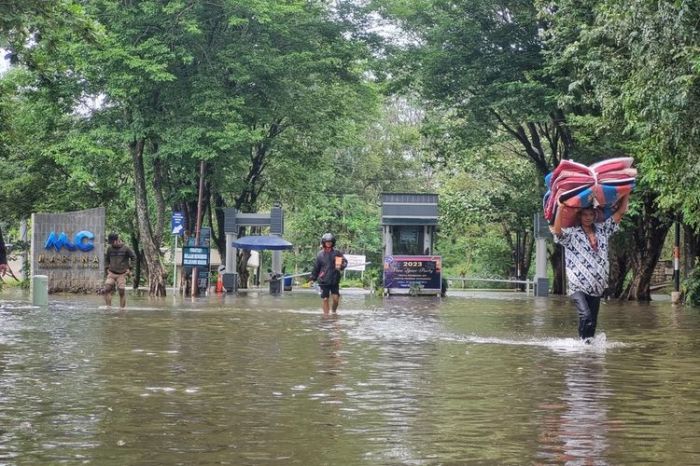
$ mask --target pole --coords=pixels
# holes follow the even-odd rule
[[[173,269],[173,293],[176,288],[177,266],[177,243],[178,235],[175,235],[175,239],[173,257],[174,268]]]
[[[205,166],[205,162],[203,159],[200,163],[200,173],[199,186],[198,201],[195,234],[195,245],[199,247],[202,208],[203,200],[203,194]],[[192,267],[192,273],[191,296],[193,297],[198,295],[198,283],[197,277],[198,271],[197,267]]]
[[[31,288],[32,304],[35,306],[48,306],[48,276],[44,275],[33,275],[31,283]]]
[[[28,257],[28,253],[25,249],[21,256],[21,269],[20,276],[23,278],[30,278],[30,266]],[[23,242],[27,242],[28,232],[27,218],[20,220],[20,238]]]
[[[543,297],[548,296],[548,291],[549,285],[547,275],[547,252],[546,239],[542,237],[537,237],[536,240],[535,260],[536,268],[535,278],[536,286],[535,292],[537,297]]]
[[[680,222],[676,221],[675,226],[675,233],[673,253],[674,261],[674,291],[680,291]]]
[[[672,303],[676,304],[680,302],[680,233],[680,222],[677,220],[675,223],[673,255],[674,267],[674,290],[671,294],[671,299]]]

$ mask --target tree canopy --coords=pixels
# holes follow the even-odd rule
[[[184,211],[188,230],[199,222],[211,226],[216,247],[224,249],[223,208],[233,207],[249,213],[282,202],[288,214],[289,235],[312,250],[321,231],[334,230],[347,250],[380,255],[377,200],[382,191],[433,191],[441,193],[442,227],[439,240],[455,270],[486,267],[469,263],[463,250],[478,245],[502,258],[497,273],[508,273],[511,250],[518,249],[518,269],[528,271],[532,223],[544,189],[542,177],[566,157],[586,163],[621,155],[634,156],[641,178],[619,251],[620,263],[632,270],[625,296],[641,299],[649,298],[649,273],[657,261],[672,218],[682,221],[692,243],[699,247],[698,146],[698,5],[694,2],[539,1],[441,0],[354,2],[263,1],[101,0],[27,1],[0,4],[0,43],[10,67],[0,78],[0,211],[7,223],[26,217],[29,212],[106,205],[110,227],[130,233],[144,258],[152,293],[164,293],[162,254],[170,211]],[[203,174],[203,210],[197,219],[200,169]],[[557,250],[552,248],[552,265],[557,268]],[[476,226],[488,225],[486,239]],[[301,248],[298,263],[309,260]]]

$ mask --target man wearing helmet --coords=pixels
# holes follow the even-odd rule
[[[339,303],[339,285],[341,273],[347,266],[347,261],[341,252],[334,249],[336,240],[333,234],[327,233],[321,237],[321,244],[322,248],[317,255],[316,260],[310,279],[317,282],[321,289],[321,296],[323,300],[323,310],[324,314],[328,314],[331,306],[329,300],[331,294],[333,299],[332,312],[336,313]]]

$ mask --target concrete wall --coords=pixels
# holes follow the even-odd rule
[[[105,225],[105,208],[97,208],[80,211],[63,213],[32,213],[31,262],[31,275],[48,275],[49,292],[77,292],[92,293],[102,288],[104,279]],[[73,243],[77,232],[86,231],[93,234],[94,238],[91,242],[94,246],[90,251],[72,250],[64,246],[57,250],[55,246],[45,244],[52,232],[57,236],[64,232],[68,239]]]

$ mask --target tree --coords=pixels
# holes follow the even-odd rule
[[[477,265],[484,270],[490,270],[499,277],[512,275],[519,279],[527,278],[534,248],[532,213],[540,209],[541,201],[539,187],[532,183],[534,176],[532,166],[520,163],[519,156],[511,151],[507,139],[502,144],[464,153],[458,168],[444,167],[441,171],[441,238],[460,238],[465,250],[472,251],[478,248],[487,232],[494,236],[499,236],[506,254],[500,254],[503,260],[494,257],[482,259]],[[452,150],[459,151],[457,144]]]
[[[563,1],[546,11],[550,36],[547,40],[551,66],[569,73],[571,83],[563,99],[598,110],[600,125],[616,128],[627,140],[627,147],[633,150],[641,172],[643,190],[638,197],[644,204],[633,211],[638,229],[633,230],[636,248],[631,251],[634,272],[633,283],[628,297],[632,299],[649,299],[648,278],[654,265],[647,260],[657,257],[675,210],[689,226],[698,226],[698,200],[693,196],[688,196],[698,185],[699,178],[693,169],[697,153],[698,101],[698,37],[697,22],[700,17],[700,9],[695,2],[650,2],[636,1],[622,3],[603,0],[583,5],[579,2]]]
[[[286,182],[271,187],[271,196],[286,200],[291,206],[288,216],[289,238],[298,247],[294,259],[302,268],[310,266],[315,255],[321,234],[330,230],[339,240],[338,245],[346,252],[366,255],[368,261],[378,265],[382,257],[379,199],[383,191],[432,191],[432,180],[423,163],[423,143],[420,133],[420,111],[408,100],[387,98],[380,111],[365,124],[361,122],[348,123],[337,136],[338,147],[328,147],[313,172],[286,169]]]
[[[575,143],[564,110],[556,103],[557,87],[544,73],[545,62],[542,55],[541,24],[534,3],[518,1],[437,1],[416,2],[412,7],[401,1],[387,3],[379,9],[386,16],[391,18],[412,34],[411,41],[398,47],[393,69],[398,84],[419,89],[432,111],[444,113],[454,123],[443,129],[444,135],[433,139],[459,139],[463,150],[476,152],[488,146],[502,144],[505,136],[513,142],[512,149],[535,169],[532,184],[544,193],[542,178],[561,160],[572,157]],[[561,269],[560,248],[555,248],[551,257],[554,270]],[[562,280],[555,280],[555,292],[562,292]],[[438,153],[448,157],[453,153],[437,149]]]

